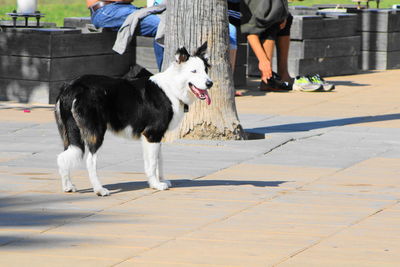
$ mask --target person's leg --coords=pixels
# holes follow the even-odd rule
[[[92,16],[92,22],[96,28],[117,28],[121,27],[127,17],[132,13],[138,9],[137,7],[130,4],[124,4],[114,3],[105,6],[97,10]]]
[[[262,44],[264,51],[267,56],[268,59],[271,63],[271,70],[272,68],[272,60],[275,44],[275,40],[271,39],[267,39],[263,41]]]
[[[290,31],[292,23],[293,17],[290,13],[286,21],[285,27],[278,32],[277,35],[277,41],[276,45],[277,49],[277,58],[278,74],[281,78],[282,80],[287,82],[292,83],[292,79],[288,71],[288,59],[290,43]]]
[[[292,79],[288,71],[288,56],[290,44],[290,36],[279,36],[277,40],[277,45],[276,43],[277,51],[277,60],[278,74],[284,82],[285,81],[291,83]]]
[[[157,65],[160,72],[162,69],[163,58],[164,52],[164,47],[163,47],[155,41],[154,41],[153,45],[154,47],[154,51],[156,58]]]
[[[160,22],[160,18],[156,15],[151,14],[147,16],[140,20],[139,30],[139,34],[143,36],[155,37],[157,32],[158,26]],[[164,48],[159,44],[155,41],[154,41],[153,45],[156,58],[157,68],[158,66],[159,71],[161,71],[162,67],[164,51]]]
[[[144,36],[146,36],[155,37],[157,32],[158,26],[160,22],[160,18],[157,15],[151,14],[141,19],[139,23],[139,35]]]
[[[230,63],[232,71],[234,74],[236,61],[237,47],[237,30],[235,26],[229,23],[229,34],[230,50],[229,55],[230,53]]]

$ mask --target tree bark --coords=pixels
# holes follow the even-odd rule
[[[169,0],[167,4],[165,40],[164,67],[165,69],[174,58],[177,48],[184,46],[189,52],[193,52],[206,41],[208,42],[208,53],[210,57],[210,78],[215,82],[209,92],[212,102],[209,107],[204,101],[197,101],[190,107],[189,112],[185,115],[180,128],[170,135],[167,139],[183,138],[198,139],[237,140],[244,139],[244,132],[241,126],[237,115],[234,94],[234,88],[232,76],[232,71],[229,62],[229,36],[228,25],[227,4],[226,0]]]

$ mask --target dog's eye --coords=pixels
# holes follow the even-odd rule
[[[193,70],[190,72],[194,73],[197,73],[197,70]]]

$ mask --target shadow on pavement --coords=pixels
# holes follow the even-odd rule
[[[185,179],[181,180],[171,180],[172,186],[174,188],[198,187],[217,186],[241,186],[250,185],[256,187],[278,187],[280,184],[288,182],[286,181],[251,181],[229,180],[194,180]],[[122,183],[104,185],[105,188],[111,190],[111,194],[126,192],[148,188],[147,182],[126,182]],[[84,193],[93,193],[92,189],[84,189],[77,192]]]
[[[335,85],[336,86],[358,86],[356,87],[363,86],[370,86],[370,84],[366,84],[360,83],[349,81],[329,81],[329,83],[331,83]]]
[[[374,122],[381,121],[396,120],[400,119],[400,113],[395,113],[397,114],[392,114],[372,116],[364,116],[349,118],[331,120],[312,122],[297,123],[289,124],[285,124],[272,126],[253,128],[245,129],[246,132],[262,133],[263,134],[268,133],[291,132],[308,131],[316,129],[355,124]]]
[[[65,195],[26,195],[6,197],[0,198],[0,229],[4,229],[0,233],[0,246],[2,250],[15,248],[26,249],[39,249],[45,247],[62,246],[66,244],[83,242],[79,238],[60,235],[45,236],[39,235],[47,230],[70,223],[83,223],[81,220],[93,214],[92,210],[80,210],[76,208],[75,203],[79,203],[85,200],[93,199],[93,198]],[[87,220],[85,223],[96,223]],[[107,215],[101,214],[102,218]]]

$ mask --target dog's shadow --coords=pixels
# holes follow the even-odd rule
[[[199,180],[181,179],[176,180],[171,180],[172,188],[206,187],[215,186],[243,186],[250,185],[256,187],[278,187],[282,184],[289,181],[254,181],[232,180]],[[138,190],[145,189],[149,187],[147,182],[144,181],[136,182],[128,182],[104,185],[104,187],[111,191],[112,195],[113,194]],[[84,189],[82,190],[78,190],[78,192],[83,193],[88,193],[94,191],[91,189]]]

